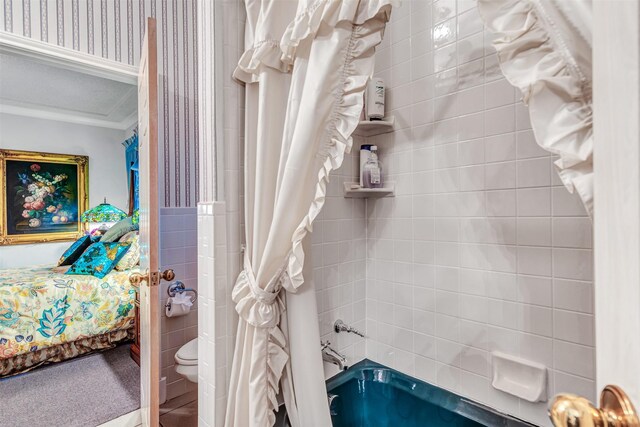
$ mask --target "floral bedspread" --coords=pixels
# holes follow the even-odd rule
[[[0,270],[0,359],[4,359],[28,352],[38,350],[60,344],[113,331],[131,328],[134,322],[134,312],[135,290],[128,281],[128,276],[134,270],[124,271],[113,271],[102,279],[91,276],[66,275],[53,272],[51,266],[37,266],[17,269]]]

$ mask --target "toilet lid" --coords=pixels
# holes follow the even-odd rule
[[[179,349],[175,355],[175,359],[178,364],[185,365],[197,365],[198,359],[198,347],[197,343],[198,339],[197,338],[190,341],[184,345]]]

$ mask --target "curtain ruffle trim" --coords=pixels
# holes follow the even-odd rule
[[[522,91],[524,104],[528,104],[532,128],[538,144],[546,150],[561,157],[555,162],[561,180],[569,191],[578,193],[589,215],[593,216],[593,147],[591,83],[580,78],[581,74],[573,59],[562,45],[560,37],[552,33],[553,29],[548,27],[531,1],[509,0],[498,2],[491,0],[478,0],[478,8],[485,25],[499,37],[494,42],[502,72],[510,83]]]
[[[289,72],[290,68],[290,64],[284,63],[281,59],[282,53],[279,41],[271,40],[263,40],[244,52],[239,61],[233,75],[234,78],[245,83],[253,83],[258,81],[258,76],[262,67],[269,67],[284,72]]]
[[[312,223],[321,211],[325,202],[330,173],[340,167],[343,162],[345,153],[350,152],[353,141],[351,136],[358,124],[363,106],[363,98],[367,83],[373,74],[375,48],[382,40],[386,23],[389,19],[393,0],[384,1],[360,2],[366,6],[350,16],[356,16],[349,44],[345,53],[345,63],[342,70],[340,89],[336,94],[335,108],[328,126],[328,138],[317,154],[325,160],[318,174],[314,198],[306,215],[299,224],[292,236],[292,246],[286,266],[287,279],[281,283],[287,291],[295,292],[304,282],[302,271],[305,257],[302,242],[305,237],[312,229]],[[292,24],[293,27],[302,22],[313,22],[315,27],[305,26],[311,32],[292,29],[289,33],[308,37],[316,32],[322,20],[317,18],[318,10],[323,6],[332,8],[330,17],[342,16],[336,8],[348,7],[341,3],[358,3],[347,0],[340,2],[330,1],[320,1],[317,9],[309,9],[309,19],[304,18],[298,19]],[[289,50],[283,55],[291,60],[295,50]],[[337,24],[338,20],[334,19],[329,24]]]
[[[269,411],[267,415],[270,427],[274,425],[276,420],[275,412],[279,409],[277,397],[279,393],[279,385],[282,374],[289,358],[288,354],[284,349],[286,346],[286,339],[279,327],[269,328],[268,344],[267,347],[268,354],[267,359],[268,373],[267,371],[268,385],[267,395]]]

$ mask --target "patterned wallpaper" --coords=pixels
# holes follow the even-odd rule
[[[145,18],[149,16],[156,18],[158,31],[159,107],[159,131],[161,183],[165,207],[188,207],[196,205],[198,198],[199,153],[198,138],[198,94],[197,9],[196,0],[0,0],[1,30],[65,47],[120,62],[137,65],[144,32]]]

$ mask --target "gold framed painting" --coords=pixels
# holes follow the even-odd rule
[[[0,245],[10,245],[75,240],[84,234],[84,228],[79,216],[88,208],[88,157],[84,156],[9,150],[0,150],[0,178],[1,189],[0,210],[1,214],[0,235]]]

